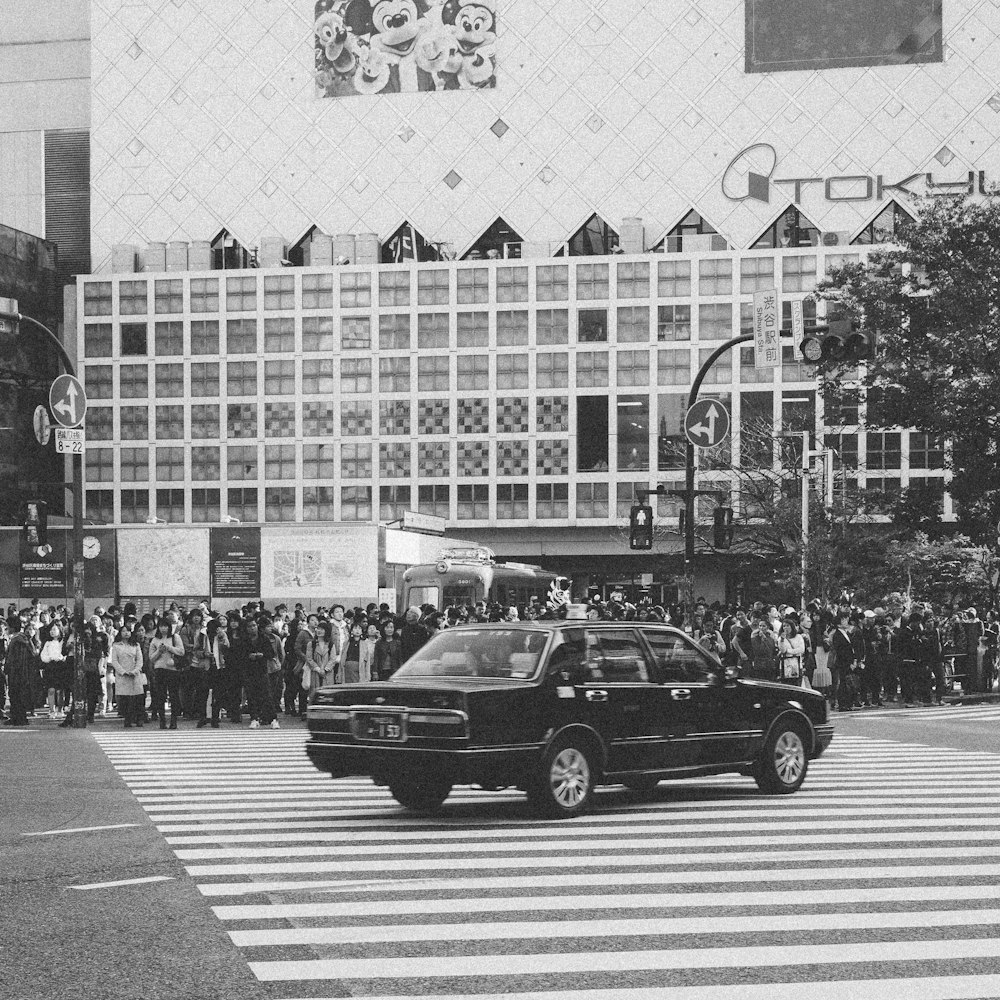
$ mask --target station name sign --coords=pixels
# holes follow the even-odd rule
[[[813,193],[832,203],[879,201],[892,194],[914,197],[923,195],[940,196],[987,195],[985,170],[969,170],[958,179],[940,180],[931,172],[920,171],[903,178],[887,180],[884,174],[849,174],[825,177],[774,177],[778,163],[776,149],[768,143],[758,143],[743,149],[729,164],[722,178],[722,193],[729,201],[740,202],[748,200],[770,203],[772,185],[781,185],[796,205],[801,204],[806,193]]]

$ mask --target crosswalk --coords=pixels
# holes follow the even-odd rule
[[[1000,704],[972,704],[964,705],[947,703],[943,706],[933,705],[916,705],[912,708],[888,707],[865,709],[855,709],[851,718],[868,719],[873,718],[886,719],[892,721],[909,721],[913,720],[943,722],[974,722],[983,724],[1000,725]]]
[[[761,797],[751,779],[729,776],[664,784],[645,800],[617,786],[600,791],[596,811],[567,823],[534,819],[517,791],[483,792],[458,787],[436,817],[412,817],[367,779],[330,780],[304,758],[302,731],[224,731],[96,733],[95,737],[244,956],[259,982],[286,999],[331,997],[556,1000],[848,1000],[941,1000],[1000,997],[1000,755],[840,734],[794,797]]]

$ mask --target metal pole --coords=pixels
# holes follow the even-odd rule
[[[809,482],[810,468],[809,431],[802,431],[802,440],[801,527],[801,550],[800,609],[804,610],[807,602],[807,574],[808,560],[807,551],[809,531]]]
[[[87,701],[83,637],[85,606],[83,544],[83,454],[73,454],[72,461],[73,516],[71,536],[67,554],[72,566],[72,584],[74,600],[73,626],[74,630],[74,728],[85,728],[87,719]],[[67,374],[75,377],[75,369],[63,345],[52,331],[42,323],[24,314],[18,314],[18,320],[30,323],[47,335],[57,351]]]

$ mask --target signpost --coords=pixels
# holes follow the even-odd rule
[[[78,428],[83,422],[87,407],[87,399],[81,382],[74,375],[64,374],[57,377],[50,388],[49,402],[53,417],[63,428]]]
[[[60,427],[55,430],[56,453],[63,454],[83,455],[85,436],[83,428],[71,429]]]
[[[730,427],[730,414],[724,404],[715,399],[707,398],[696,402],[687,410],[684,427],[686,438],[693,446],[707,448],[717,446],[727,437]]]
[[[754,293],[753,302],[755,369],[772,369],[781,366],[781,353],[779,339],[780,326],[776,290],[772,289]]]

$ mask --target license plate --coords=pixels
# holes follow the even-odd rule
[[[368,739],[391,740],[402,740],[402,717],[398,715],[370,715],[363,717],[361,731],[363,736]]]

